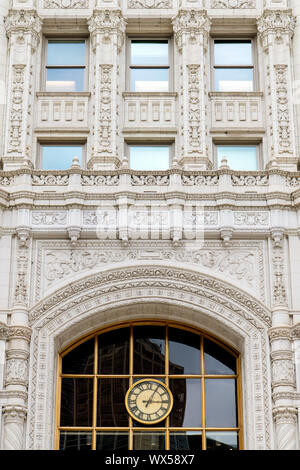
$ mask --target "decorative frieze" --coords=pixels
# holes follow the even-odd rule
[[[85,9],[89,7],[89,0],[44,0],[43,8],[47,9]]]
[[[67,174],[49,174],[45,173],[37,174],[39,173],[36,173],[32,174],[31,179],[32,185],[43,186],[67,186],[69,182],[69,175]]]
[[[32,225],[42,225],[46,226],[57,225],[65,225],[67,222],[67,212],[65,211],[36,211],[32,212]]]
[[[249,227],[258,226],[268,226],[270,222],[270,216],[269,212],[256,212],[252,211],[246,212],[247,211],[244,211],[240,212],[234,212],[234,221],[235,225],[240,226],[251,226]]]
[[[219,184],[219,175],[196,175],[182,174],[181,181],[183,186],[214,186]]]
[[[216,8],[237,9],[252,9],[256,8],[256,0],[211,0],[211,8],[216,9]]]
[[[81,178],[81,182],[83,186],[118,186],[120,181],[120,179],[119,175],[82,175]]]
[[[172,8],[172,0],[128,0],[128,5],[126,6],[130,9],[168,9]]]
[[[234,174],[232,175],[231,176],[231,182],[233,186],[267,186],[269,183],[269,176],[267,175],[242,175]]]
[[[142,175],[132,174],[131,177],[131,185],[134,186],[168,186],[170,182],[170,176],[168,175],[154,175],[156,174],[148,175]]]

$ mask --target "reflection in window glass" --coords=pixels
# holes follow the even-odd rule
[[[193,334],[187,331],[170,328],[169,331],[169,366],[170,374],[200,374],[200,337]]]
[[[69,353],[62,359],[62,373],[69,374],[93,374],[94,370],[94,339],[85,342],[74,349]]]
[[[234,170],[249,171],[253,171],[257,170],[257,146],[239,146],[217,146],[217,150],[218,166],[220,166],[222,158],[225,156],[228,162],[229,167]]]
[[[205,396],[206,418],[206,427],[237,427],[236,388],[235,379],[205,379]]]
[[[96,450],[107,451],[111,451],[112,449],[118,451],[128,451],[128,432],[116,432],[108,431],[106,432],[97,432],[96,437]]]
[[[93,379],[83,378],[62,378],[61,405],[61,414],[60,425],[69,427],[78,426],[92,426],[93,408]]]
[[[106,427],[124,427],[128,426],[128,416],[125,405],[124,398],[128,389],[129,385],[128,379],[108,378],[101,378],[98,380],[97,419],[97,426]]]
[[[217,431],[219,432],[213,431],[215,432],[206,432],[206,444],[207,450],[238,450],[238,436],[237,432],[223,432]]]
[[[139,65],[143,66],[150,65],[155,66],[168,65],[169,60],[168,55],[168,40],[160,41],[150,41],[132,40],[131,43],[131,65]]]
[[[236,91],[249,92],[253,92],[253,71],[250,69],[236,69],[238,68],[231,69],[219,68],[215,70],[216,91],[225,92]]]
[[[198,431],[187,431],[183,432],[170,432],[170,450],[193,450],[200,451],[202,448],[202,433]]]
[[[61,170],[68,169],[71,165],[74,157],[78,157],[80,166],[82,162],[82,146],[52,145],[42,145],[42,169],[47,170]]]
[[[170,426],[175,427],[202,427],[201,400],[201,379],[170,379],[170,389],[172,392],[174,401],[173,408],[170,414]]]
[[[127,374],[129,371],[129,328],[124,328],[105,333],[98,337],[98,358],[99,374]]]
[[[168,87],[169,73],[168,69],[158,68],[159,69],[140,68],[138,69],[132,69],[131,74],[131,91],[140,92],[168,92]]]
[[[134,432],[133,435],[133,450],[165,450],[165,437],[164,433],[160,432]]]
[[[205,370],[205,374],[226,375],[232,375],[236,374],[236,358],[231,354],[214,342],[204,339],[204,354]]]
[[[46,91],[53,91],[76,92],[85,90],[84,89],[85,57],[85,41],[72,41],[50,40],[48,42],[46,77]]]
[[[164,170],[168,169],[170,165],[169,162],[170,157],[169,152],[170,149],[169,146],[130,146],[130,167],[135,170],[153,171],[158,170]]]
[[[92,433],[84,431],[61,431],[60,435],[59,450],[91,450],[92,446]]]
[[[236,65],[243,66],[248,65],[252,65],[252,45],[250,40],[242,41],[224,41],[216,40],[214,44],[215,60],[215,65],[225,65],[227,66],[232,65],[232,66]]]
[[[134,328],[134,374],[164,374],[165,368],[165,328],[158,326],[142,326]]]

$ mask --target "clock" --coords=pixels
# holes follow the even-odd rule
[[[171,411],[173,404],[173,397],[171,392],[167,386],[161,381],[154,379],[143,379],[134,383],[129,389],[126,394],[125,403],[127,410],[130,416],[137,421],[144,424],[155,424],[165,419]]]

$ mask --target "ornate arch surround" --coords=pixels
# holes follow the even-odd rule
[[[53,449],[56,389],[56,372],[58,352],[74,341],[96,330],[125,322],[139,320],[166,320],[191,326],[207,332],[240,351],[242,360],[242,391],[245,449],[273,449],[269,347],[267,331],[271,324],[270,312],[264,305],[248,294],[216,278],[193,271],[176,267],[146,266],[133,266],[121,269],[113,269],[90,275],[59,289],[41,301],[31,309],[29,318],[32,329],[31,356],[29,385],[28,441],[25,448],[38,449]]]

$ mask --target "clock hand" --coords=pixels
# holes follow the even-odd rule
[[[144,407],[147,407],[151,402],[152,404],[153,397],[155,393],[156,392],[158,387],[153,391],[153,392],[148,401],[147,402],[146,406]]]

